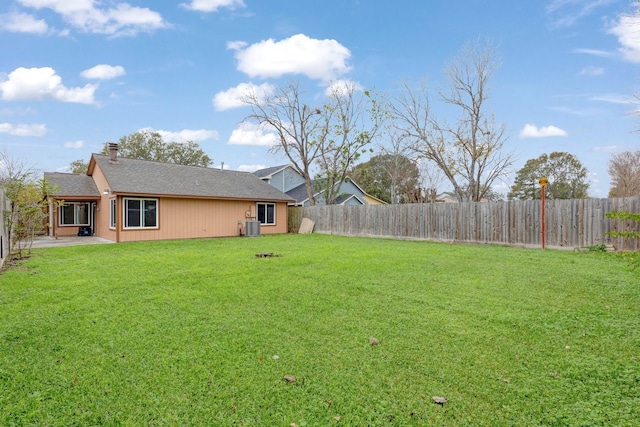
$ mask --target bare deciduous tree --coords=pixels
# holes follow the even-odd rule
[[[436,166],[433,162],[427,159],[422,159],[417,163],[420,171],[420,185],[423,195],[423,200],[429,203],[434,203],[438,194],[438,190],[444,180],[444,176],[442,170]]]
[[[611,178],[611,188],[609,194],[610,197],[640,197],[640,151],[631,152],[627,151],[615,155],[610,159],[608,171]]]
[[[292,166],[304,179],[308,197],[311,205],[315,205],[314,191],[311,174],[313,164],[319,158],[327,131],[326,116],[320,108],[307,106],[303,101],[299,83],[295,82],[279,88],[271,95],[262,97],[255,93],[248,93],[241,99],[243,103],[251,107],[252,111],[244,120],[255,123],[269,130],[273,130],[277,135],[276,144],[271,148],[272,152],[283,152],[290,162]]]
[[[361,92],[353,82],[341,82],[332,87],[329,96],[329,101],[324,107],[325,122],[327,127],[323,137],[318,161],[321,172],[321,185],[327,204],[335,204],[337,198],[340,194],[340,186],[345,180],[350,169],[372,142],[384,122],[386,112],[381,107],[371,92],[365,90]]]
[[[495,48],[489,42],[480,42],[474,43],[466,43],[459,56],[450,61],[444,71],[449,86],[447,91],[438,91],[439,99],[445,104],[453,106],[460,113],[454,124],[449,124],[447,120],[435,117],[431,113],[428,91],[424,83],[417,91],[405,84],[403,93],[398,97],[396,105],[392,107],[398,125],[412,141],[412,148],[418,156],[431,161],[437,165],[451,184],[460,201],[479,201],[490,192],[492,184],[498,179],[506,175],[515,160],[515,153],[503,151],[506,140],[504,124],[497,124],[494,116],[485,112],[485,105],[490,93],[489,82],[497,67]]]
[[[381,145],[380,150],[383,154],[379,157],[385,161],[378,162],[379,167],[383,169],[389,180],[389,202],[393,204],[396,203],[406,203],[411,201],[412,195],[419,191],[419,172],[417,160],[410,158],[411,154],[403,135],[395,127],[391,121],[384,125],[382,138],[385,140],[386,145]]]
[[[16,256],[22,258],[24,249],[30,252],[35,234],[43,229],[46,216],[47,196],[55,194],[55,189],[43,179],[36,179],[34,170],[27,162],[11,158],[5,149],[0,154],[0,185],[4,188],[9,204],[8,209],[2,211],[2,217],[5,226],[8,231],[9,249],[9,257]]]

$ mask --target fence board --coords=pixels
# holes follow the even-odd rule
[[[541,246],[541,200],[536,200],[483,203],[447,203],[346,206],[339,205],[290,208],[289,221],[291,231],[297,230],[303,216],[315,222],[315,232],[356,236],[374,236],[432,240],[438,241],[504,244],[519,246]],[[613,238],[606,233],[612,231],[640,231],[640,226],[637,222],[606,219],[606,213],[621,210],[636,213],[640,212],[640,198],[609,199],[546,200],[545,211],[546,245],[550,247],[569,248],[609,244],[620,250],[640,250],[640,239]]]

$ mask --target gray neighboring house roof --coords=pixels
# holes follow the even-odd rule
[[[234,199],[239,199],[292,202],[293,199],[251,173],[184,165],[118,157],[115,164],[110,161],[110,155],[93,154],[89,167],[89,175],[93,172],[91,162],[97,164],[108,182],[112,193],[136,194],[145,195]]]
[[[339,195],[336,199],[336,204],[341,205],[341,204],[345,204],[350,200],[355,199],[353,200],[357,200],[358,204],[363,205],[367,204],[366,203],[354,194],[346,194],[342,195]]]
[[[279,166],[271,167],[267,168],[258,170],[252,173],[256,176],[262,179],[263,178],[271,178],[272,175],[290,166],[288,165],[283,165]]]
[[[306,186],[302,184],[287,192],[286,194],[290,196],[294,199],[297,204],[302,204],[308,201],[309,198],[307,193]],[[351,194],[340,194],[336,199],[336,204],[342,204],[346,202],[352,196],[356,198],[361,204],[367,204],[358,197]],[[363,194],[366,194],[351,178],[347,177],[345,181],[347,180],[354,184]],[[314,197],[320,195],[323,191],[318,191],[314,193]],[[315,189],[316,181],[312,179],[311,184]]]
[[[309,198],[305,184],[302,184],[287,192],[287,196],[288,195],[294,199],[296,203],[302,203],[307,200],[309,199]],[[312,187],[315,183],[314,180],[313,182],[312,180]]]
[[[100,193],[94,181],[90,176],[70,173],[45,172],[44,177],[49,183],[56,186],[58,191],[57,192],[56,197],[62,198],[67,197],[75,197],[100,198]]]

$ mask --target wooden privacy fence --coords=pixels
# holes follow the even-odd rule
[[[9,231],[6,225],[5,216],[5,212],[10,210],[11,207],[8,200],[7,201],[6,194],[4,188],[0,187],[0,269],[1,269],[6,259],[7,259],[10,246],[10,243],[8,238],[9,234]]]
[[[338,205],[289,208],[290,230],[295,231],[305,216],[315,222],[314,232],[354,236],[371,236],[457,242],[501,244],[519,246],[541,246],[541,200],[535,200],[482,203],[441,203],[351,206]],[[632,221],[613,220],[606,217],[606,213],[621,210],[636,213],[640,212],[640,198],[546,200],[545,221],[547,247],[570,248],[603,245],[612,245],[618,250],[640,250],[640,239],[613,238],[606,233],[613,231],[640,231],[640,224]]]

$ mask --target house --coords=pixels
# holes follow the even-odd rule
[[[438,194],[435,201],[437,202],[444,203],[459,203],[459,198],[456,193],[450,192],[443,192],[439,194]]]
[[[252,230],[259,224],[259,234],[287,233],[287,206],[293,199],[250,173],[118,157],[117,144],[110,144],[110,155],[92,154],[86,175],[63,173],[45,173],[45,178],[59,189],[50,206],[50,235],[57,237],[81,234],[85,232],[117,242],[232,236],[245,234],[245,224],[248,220]],[[65,201],[63,205],[53,209],[55,199]]]
[[[303,178],[291,165],[282,165],[263,169],[253,172],[258,177],[294,199],[290,204],[292,206],[309,206],[310,202]],[[340,185],[339,194],[335,204],[346,205],[385,204],[387,203],[368,194],[350,178],[346,178]],[[321,191],[317,191],[314,196],[317,205],[321,205],[325,204],[324,196]],[[313,186],[316,181],[312,181]]]

